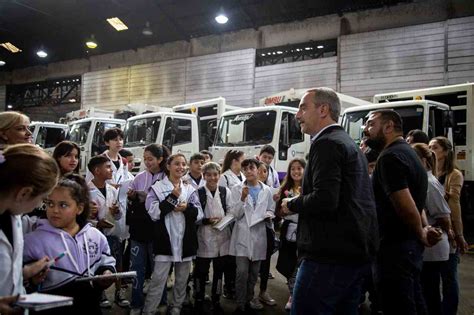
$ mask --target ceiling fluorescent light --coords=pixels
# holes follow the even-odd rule
[[[4,48],[13,53],[17,53],[23,51],[11,43],[9,42],[4,42],[6,43],[1,43],[0,46],[4,47]]]
[[[107,22],[118,31],[128,30],[127,29],[129,28],[117,17],[112,17],[114,18],[109,18],[108,17]]]
[[[0,66],[3,66],[7,63],[5,61],[1,60],[0,61]]]

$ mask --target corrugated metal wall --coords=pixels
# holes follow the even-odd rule
[[[337,57],[328,57],[330,58],[316,59],[289,63],[258,67],[255,70],[255,95],[254,104],[257,105],[260,99],[272,94],[292,88],[298,89],[322,86],[328,87],[336,89],[337,63]]]
[[[148,105],[171,106],[183,103],[185,92],[185,59],[177,59],[177,60],[134,66],[130,67],[129,103],[150,104]]]
[[[186,103],[204,100],[221,96],[225,98],[227,103],[235,106],[250,107],[253,105],[254,91],[255,49],[247,49],[242,50],[203,56],[187,58],[186,69]]]
[[[229,104],[245,107],[256,105],[260,98],[291,88],[302,88],[318,86],[339,87],[340,92],[371,101],[373,94],[474,81],[474,17],[467,17],[440,22],[343,36],[339,38],[339,57],[333,57],[260,67],[255,67],[255,49],[248,49],[196,57],[184,58],[169,61],[87,73],[83,75],[82,86],[82,105],[87,106],[97,106],[109,109],[118,109],[129,103],[144,103],[153,105],[170,106],[222,96],[226,98]]]
[[[437,86],[444,85],[445,47],[445,22],[440,22],[357,34],[340,37],[340,49],[341,93],[370,100],[374,94],[379,93]]]
[[[448,54],[447,58],[448,68],[447,77],[448,75],[448,84],[454,84],[470,82],[474,82],[474,17],[467,17],[465,18],[453,19],[448,21]]]
[[[88,107],[99,107],[105,109],[116,109],[121,108],[129,103],[129,87],[130,67],[123,67],[125,68],[120,68],[94,72],[85,73],[82,78],[82,89],[81,93],[82,101],[82,105]]]

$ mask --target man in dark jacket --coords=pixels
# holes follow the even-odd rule
[[[302,195],[293,199],[283,200],[282,209],[288,213],[299,213],[297,241],[299,255],[302,262],[299,269],[293,294],[291,314],[333,314],[337,312],[343,314],[357,314],[357,308],[361,292],[362,281],[368,274],[378,246],[378,230],[373,192],[367,168],[366,158],[346,132],[337,123],[340,111],[340,102],[336,92],[327,88],[317,88],[306,93],[301,100],[296,118],[300,124],[302,132],[311,135],[311,145],[308,162],[304,177]]]

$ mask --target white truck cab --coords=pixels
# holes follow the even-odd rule
[[[103,138],[104,132],[108,129],[117,127],[123,130],[126,121],[121,119],[89,117],[71,122],[67,139],[78,144],[81,150],[80,173],[85,175],[87,164],[91,157],[98,155],[105,151],[106,147]]]
[[[347,109],[343,116],[341,125],[358,145],[363,137],[363,131],[370,112],[380,109],[392,109],[396,111],[401,115],[403,122],[403,132],[405,136],[410,130],[419,129],[425,132],[430,138],[439,135],[449,135],[450,129],[447,119],[449,112],[449,106],[445,104],[433,101],[421,100],[416,101],[401,101],[360,106]]]
[[[214,155],[213,160],[221,164],[227,151],[232,150],[244,151],[246,157],[253,157],[259,155],[261,148],[265,145],[271,145],[277,150],[272,164],[281,177],[285,174],[290,161],[295,158],[304,158],[309,151],[309,136],[302,134],[295,118],[297,108],[282,106],[265,106],[236,110],[224,113],[219,122],[218,128],[214,144],[211,148],[211,153]]]
[[[126,123],[125,130],[124,148],[132,152],[134,156],[134,167],[132,171],[135,174],[144,169],[143,156],[145,146],[154,143],[165,145],[173,154],[178,153],[183,153],[188,160],[192,154],[199,152],[199,135],[197,117],[191,114],[184,114],[173,112],[157,112],[139,115],[129,118]]]
[[[218,97],[218,98],[180,105],[174,106],[173,111],[177,113],[181,113],[192,114],[196,116],[198,120],[199,134],[199,150],[209,150],[213,143],[216,133],[218,120],[224,113],[233,110],[240,109],[240,107],[228,105],[224,97]]]
[[[37,122],[33,122],[28,126],[32,134],[33,143],[39,146],[51,154],[54,150],[54,147],[60,142],[66,139],[66,137],[68,130],[68,126],[65,124],[60,124],[52,122],[39,122],[35,121]]]

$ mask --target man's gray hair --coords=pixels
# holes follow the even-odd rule
[[[221,168],[218,163],[212,162],[206,162],[202,167],[202,173],[204,174],[211,171],[215,171],[219,173],[221,173]]]
[[[338,121],[341,110],[341,106],[339,97],[333,89],[325,87],[321,87],[317,88],[311,89],[306,92],[313,93],[313,101],[316,105],[323,104],[328,104],[331,118],[336,122]]]

